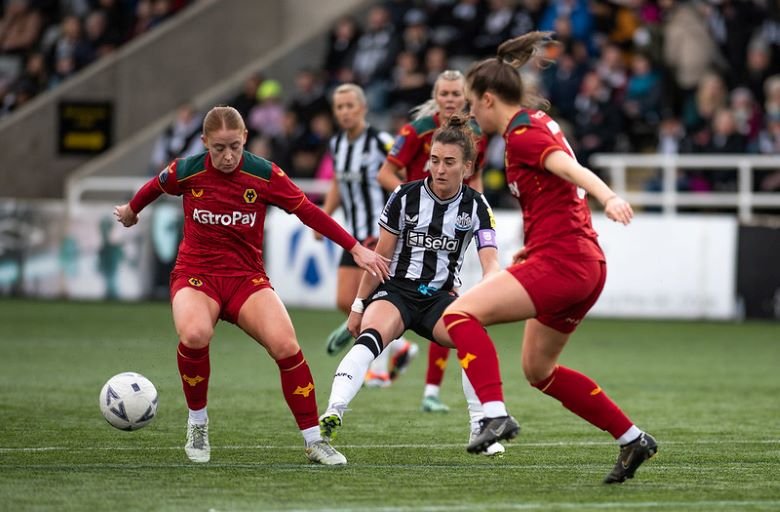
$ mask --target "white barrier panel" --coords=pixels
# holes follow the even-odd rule
[[[673,216],[639,215],[628,228],[609,221],[601,214],[596,214],[593,223],[608,259],[608,276],[605,288],[591,315],[604,317],[732,319],[736,317],[736,245],[737,221],[734,217],[705,215],[683,215]],[[266,225],[266,259],[269,275],[277,291],[288,306],[335,308],[336,272],[341,250],[338,246],[315,241],[309,228],[303,226],[297,218],[275,210],[270,212]],[[508,266],[514,252],[522,246],[522,220],[519,212],[496,212],[497,229],[501,266]],[[463,289],[467,289],[481,279],[481,271],[475,248],[469,248],[462,273]]]
[[[709,215],[639,216],[627,227],[609,221],[603,215],[594,220],[594,227],[600,235],[600,242],[607,256],[608,276],[604,291],[593,310],[593,316],[628,317],[733,319],[737,316],[736,297],[736,271],[737,221],[735,217]]]
[[[604,290],[590,314],[601,317],[734,319],[737,315],[736,300],[736,255],[737,219],[730,216],[700,215],[680,215],[676,216],[638,215],[628,227],[607,220],[603,213],[596,213],[593,220],[594,227],[599,234],[599,241],[607,257],[608,275]],[[518,212],[497,212],[496,217],[502,267],[508,265],[514,252],[522,245],[522,221]],[[470,251],[463,270],[464,289],[479,281],[481,274],[476,256]]]

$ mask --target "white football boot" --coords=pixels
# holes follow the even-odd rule
[[[210,461],[210,447],[208,435],[208,421],[202,425],[197,425],[188,421],[185,451],[190,460],[197,463],[204,463]]]
[[[305,452],[309,460],[315,463],[326,465],[343,465],[347,464],[347,460],[345,456],[339,452],[329,444],[329,442],[323,439],[310,444],[306,447]]]

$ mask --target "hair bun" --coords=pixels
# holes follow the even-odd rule
[[[466,126],[469,120],[469,118],[466,114],[462,113],[453,113],[450,117],[446,123],[446,127],[459,128]]]

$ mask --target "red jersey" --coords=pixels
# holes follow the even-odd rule
[[[506,145],[505,162],[507,183],[510,191],[518,200],[523,212],[525,249],[530,253],[534,251],[550,251],[560,255],[576,256],[580,259],[604,261],[604,256],[597,242],[597,234],[593,229],[585,190],[544,169],[544,160],[553,151],[561,150],[575,158],[573,151],[557,123],[543,111],[520,109],[511,120],[504,134]]]
[[[426,178],[429,174],[428,165],[429,156],[434,131],[440,126],[439,114],[437,113],[432,116],[426,116],[407,124],[402,127],[387,158],[391,162],[400,168],[406,168],[406,181],[409,182]],[[480,171],[484,162],[484,155],[487,147],[488,139],[481,131],[477,123],[472,119],[469,124],[476,137],[475,144],[477,151],[477,157],[474,163],[474,174]],[[463,183],[468,184],[471,178],[466,178]]]
[[[278,206],[291,213],[304,203],[306,197],[277,165],[245,151],[237,170],[228,174],[213,168],[208,153],[176,160],[160,173],[157,179],[159,187],[167,194],[183,196],[184,234],[178,253],[176,269],[200,269],[216,276],[240,276],[264,271],[262,252],[265,216],[269,204]]]

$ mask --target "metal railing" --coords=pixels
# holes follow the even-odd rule
[[[711,155],[597,154],[592,157],[593,167],[608,170],[610,184],[614,191],[636,206],[660,207],[664,214],[675,215],[680,207],[720,207],[735,208],[741,221],[750,221],[757,207],[780,211],[780,192],[753,192],[754,171],[758,169],[780,170],[780,156],[732,155]],[[148,178],[130,177],[103,177],[92,176],[69,180],[66,189],[66,201],[70,212],[74,211],[82,200],[97,196],[105,200],[107,195],[119,199],[127,200]],[[681,192],[676,189],[678,172],[685,169],[711,171],[737,169],[737,189],[733,192]],[[646,173],[647,169],[661,169],[661,191],[646,191],[628,190],[628,173],[641,171]],[[295,179],[295,183],[307,194],[321,195],[326,193],[330,185],[330,180],[304,179]]]
[[[766,208],[780,211],[780,192],[754,192],[754,171],[758,169],[780,171],[780,155],[714,154],[683,155],[641,154],[597,154],[592,157],[591,162],[593,169],[607,169],[610,184],[614,191],[636,206],[652,206],[661,207],[663,214],[674,215],[680,207],[735,207],[741,221],[748,221],[752,219],[755,208]],[[677,190],[678,171],[685,170],[720,171],[733,169],[737,170],[737,188],[735,192],[681,192]],[[661,169],[661,191],[636,191],[627,189],[627,174],[639,171],[646,172],[648,168]]]

